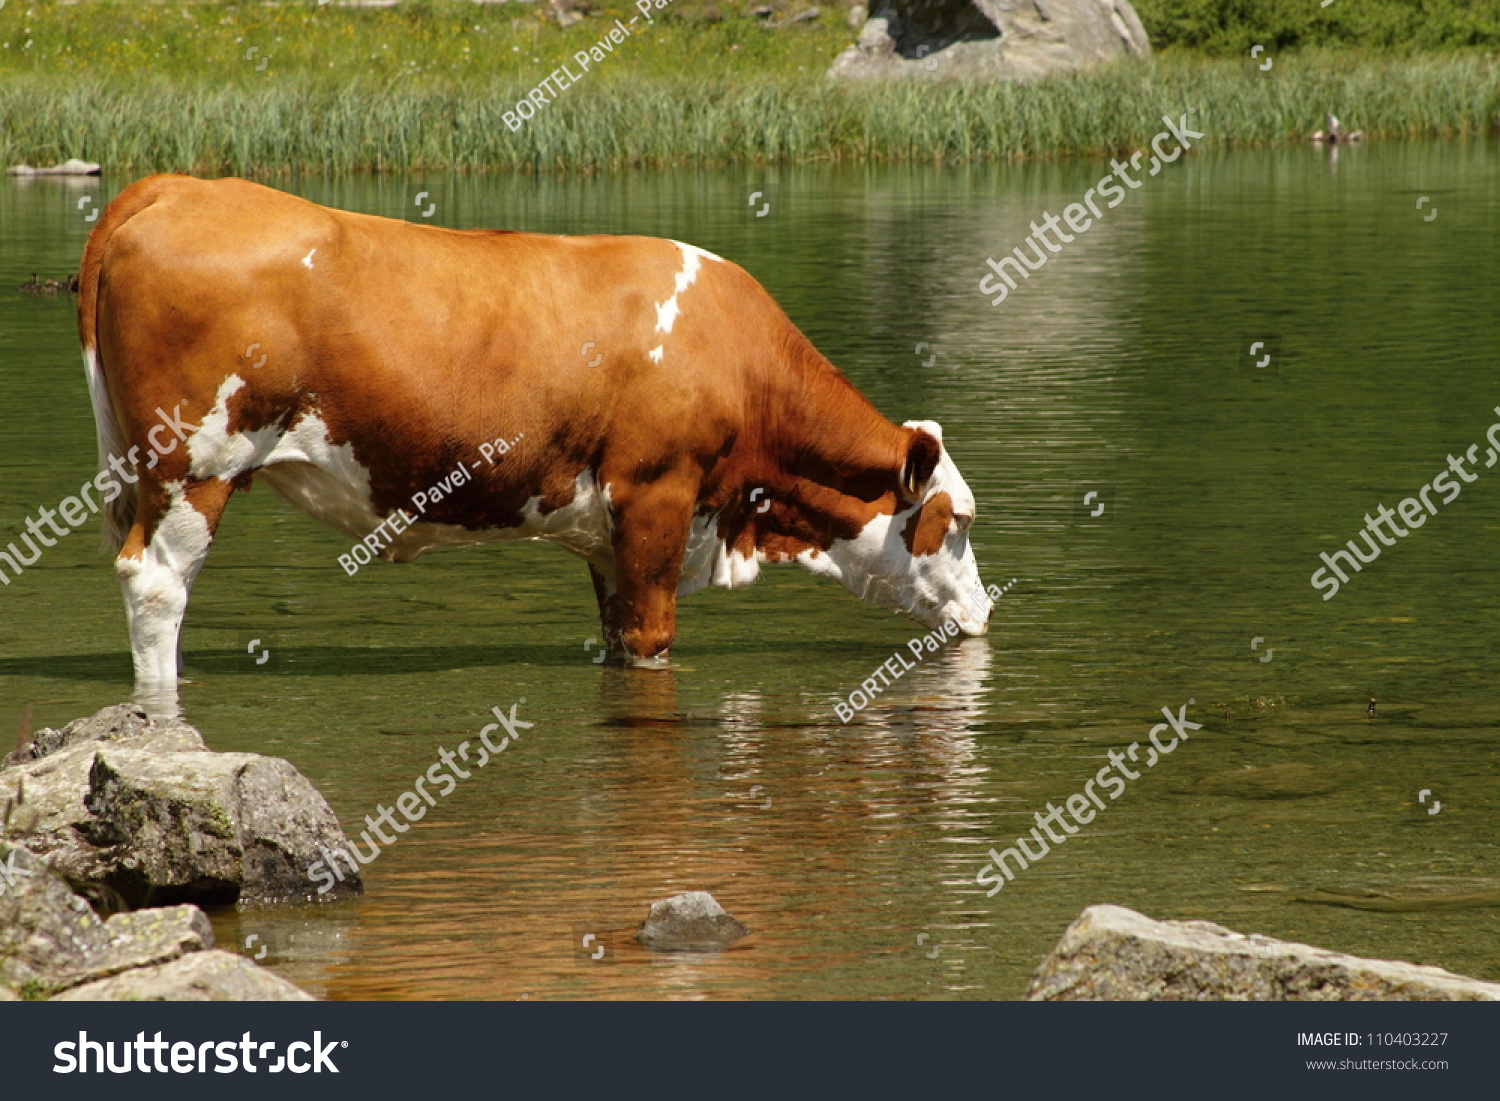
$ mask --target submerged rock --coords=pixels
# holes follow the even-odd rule
[[[691,891],[652,903],[647,917],[635,938],[650,948],[667,951],[714,951],[726,948],[750,932],[748,928],[729,915],[708,891]]]
[[[1087,908],[1073,923],[1037,971],[1027,992],[1028,999],[1057,1001],[1236,1000],[1386,1001],[1407,1000],[1471,1001],[1500,1000],[1500,985],[1457,975],[1440,968],[1398,961],[1361,958],[1262,936],[1241,934],[1205,921],[1156,921],[1122,906],[1098,905]]]
[[[1351,887],[1316,888],[1296,896],[1296,901],[1331,906],[1386,913],[1419,913],[1482,908],[1500,908],[1500,888],[1491,880],[1474,881],[1440,882],[1418,881],[1404,887],[1381,889],[1355,886]]]
[[[99,885],[134,907],[176,902],[229,903],[246,900],[347,897],[363,889],[353,874],[321,897],[306,868],[322,858],[320,850],[347,844],[336,817],[316,789],[287,761],[255,754],[210,752],[196,729],[175,720],[154,720],[132,705],[120,705],[56,730],[44,730],[7,758],[0,774],[0,836],[25,844],[76,887]]]
[[[1337,775],[1311,765],[1299,763],[1283,763],[1266,766],[1250,766],[1222,772],[1202,778],[1195,785],[1196,790],[1208,793],[1255,800],[1272,800],[1306,798],[1331,793],[1341,786]]]
[[[156,998],[234,1000],[286,1000],[311,998],[291,984],[241,958],[213,950],[214,936],[206,915],[195,906],[186,905],[119,913],[103,921],[49,866],[22,847],[0,844],[0,1000],[99,1000]],[[206,957],[227,957],[227,961],[200,962]]]

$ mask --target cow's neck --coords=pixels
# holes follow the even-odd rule
[[[765,447],[787,489],[783,498],[795,512],[795,517],[782,516],[780,523],[761,526],[761,540],[779,544],[778,535],[815,535],[812,544],[827,550],[830,538],[853,539],[875,515],[898,508],[895,498],[908,435],[881,415],[832,365],[808,345],[799,370],[780,373],[781,385],[771,388],[766,404]]]

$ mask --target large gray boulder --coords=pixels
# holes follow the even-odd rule
[[[238,1000],[286,1000],[311,998],[288,982],[242,958],[213,950],[214,936],[206,915],[195,906],[185,905],[118,913],[103,921],[45,862],[21,847],[0,844],[0,1000],[104,1000],[152,998]]]
[[[1129,0],[875,0],[857,43],[836,57],[827,75],[834,78],[901,78],[1030,79],[1079,70],[1127,56],[1144,57],[1150,54],[1149,40]]]
[[[154,720],[134,705],[120,705],[58,730],[44,730],[6,760],[0,775],[0,837],[24,844],[77,888],[102,888],[130,907],[186,902],[213,904],[294,898],[331,899],[357,894],[363,886],[353,873],[322,896],[306,869],[346,842],[335,815],[316,789],[285,760],[252,754],[209,752],[195,728],[174,720]]]
[[[1122,906],[1098,905],[1089,907],[1075,920],[1037,971],[1026,995],[1031,1000],[1066,1001],[1146,1001],[1150,1000],[1471,1001],[1500,1000],[1500,985],[1464,977],[1435,967],[1396,961],[1360,958],[1262,936],[1241,934],[1205,921],[1156,921]]]

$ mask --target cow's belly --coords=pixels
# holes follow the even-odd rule
[[[612,510],[609,485],[599,486],[592,470],[583,470],[575,477],[573,498],[568,504],[543,514],[540,496],[529,499],[521,509],[520,524],[484,529],[419,521],[396,533],[373,505],[370,475],[347,444],[333,445],[324,422],[315,414],[305,414],[284,432],[225,433],[220,425],[223,415],[210,417],[202,438],[194,437],[194,473],[229,478],[252,469],[276,492],[306,514],[359,543],[374,534],[378,557],[403,563],[434,547],[475,545],[522,539],[550,541],[593,563],[611,564]],[[717,516],[699,515],[691,525],[679,583],[679,595],[686,596],[710,585],[731,588],[751,584],[758,574],[762,557],[729,552],[717,531]],[[415,505],[405,509],[408,515],[421,514]],[[229,384],[222,398],[237,389]]]
[[[600,492],[590,471],[578,475],[572,502],[543,515],[540,496],[525,502],[520,525],[486,529],[472,529],[458,525],[418,521],[396,534],[381,524],[387,519],[373,509],[368,473],[355,462],[322,464],[297,457],[278,457],[273,453],[259,474],[275,491],[309,516],[334,528],[356,542],[376,533],[382,559],[403,563],[434,547],[475,545],[522,539],[539,539],[557,544],[588,560],[609,556],[611,526],[607,491]],[[415,515],[417,508],[406,508],[407,515]]]
[[[608,486],[600,490],[591,471],[578,475],[572,502],[543,516],[539,496],[525,503],[521,525],[504,528],[473,530],[457,525],[417,522],[394,536],[379,553],[380,558],[405,563],[430,548],[475,545],[522,539],[544,540],[556,544],[587,560],[602,563],[611,560],[611,521]],[[322,465],[296,458],[274,456],[259,473],[275,491],[309,516],[332,527],[356,542],[377,531],[384,519],[371,506],[368,475],[357,463]],[[684,597],[711,585],[732,589],[750,584],[758,577],[761,558],[728,551],[717,533],[717,517],[698,516],[691,526],[677,594]],[[387,543],[383,533],[377,542]]]

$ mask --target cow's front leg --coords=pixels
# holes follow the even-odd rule
[[[686,489],[659,483],[648,487],[637,487],[617,503],[614,541],[619,639],[628,660],[638,666],[665,666],[675,634],[676,595],[692,518],[693,498]]]
[[[620,653],[624,648],[621,636],[620,603],[616,573],[613,562],[599,561],[590,561],[588,565],[598,607],[605,652]]]

